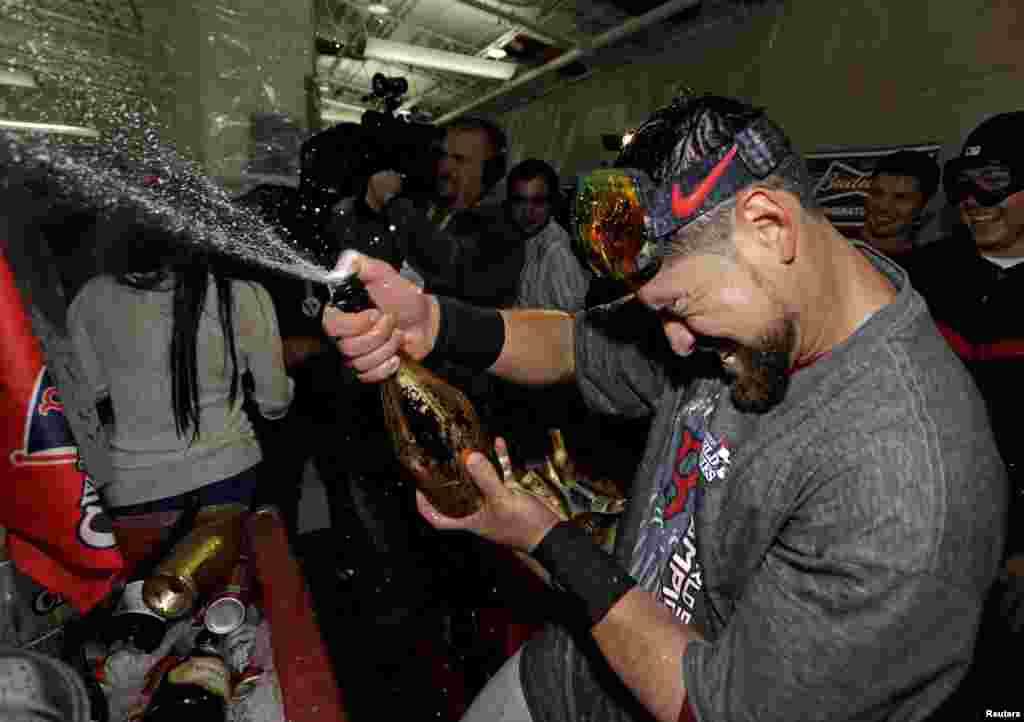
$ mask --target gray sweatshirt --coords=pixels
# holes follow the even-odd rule
[[[765,415],[743,414],[734,407],[722,381],[689,361],[651,350],[651,324],[623,323],[624,306],[577,318],[577,379],[589,403],[608,413],[655,416],[651,433],[619,533],[615,556],[649,593],[703,633],[706,641],[690,643],[682,660],[649,662],[677,664],[700,722],[865,722],[869,720],[924,720],[954,689],[970,663],[983,600],[997,572],[1005,529],[1006,479],[977,389],[935,328],[923,302],[894,263],[865,252],[899,289],[897,300],[868,319],[853,336],[811,366],[794,374],[786,400]],[[596,722],[650,719],[605,664],[589,637],[551,627],[525,646],[521,670],[524,690],[535,722]],[[630,341],[624,325],[647,335]]]
[[[172,408],[169,352],[171,335],[173,292],[160,290],[145,291],[118,284],[111,276],[99,276],[85,285],[69,306],[68,325],[88,383],[97,398],[110,395],[116,421],[110,441],[114,478],[101,481],[105,501],[111,507],[131,505],[175,496],[237,474],[260,462],[262,456],[251,424],[242,407],[244,396],[240,388],[234,403],[229,400],[230,367],[220,326],[216,287],[211,278],[199,331],[197,361],[199,377],[200,436],[193,443],[190,432],[178,437]],[[256,283],[233,281],[235,342],[240,374],[251,370],[255,386],[252,396],[265,417],[274,418],[285,414],[292,398],[292,386],[284,368],[282,346],[272,301],[263,287]]]

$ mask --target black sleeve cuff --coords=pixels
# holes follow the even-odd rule
[[[495,309],[481,308],[444,296],[437,296],[440,308],[440,322],[438,334],[432,349],[423,362],[426,366],[439,360],[446,360],[476,371],[483,372],[490,368],[499,357],[505,341],[505,326],[503,316]]]
[[[555,584],[583,605],[593,626],[602,621],[608,612],[637,583],[612,558],[595,544],[586,531],[570,521],[563,521],[556,525],[533,550],[532,555],[550,574]]]

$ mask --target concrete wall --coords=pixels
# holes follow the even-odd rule
[[[273,4],[262,0],[194,0],[188,3],[168,3],[161,0],[142,0],[140,9],[147,32],[153,76],[152,95],[157,100],[168,135],[183,153],[200,162],[209,174],[233,186],[254,153],[251,121],[255,113],[277,113],[288,117],[297,127],[308,128],[306,83],[313,70],[314,9],[312,0]]]
[[[835,3],[812,0],[787,0],[780,9],[749,21],[745,26],[711,34],[654,60],[599,72],[547,97],[505,114],[499,119],[510,131],[515,159],[536,156],[555,162],[564,176],[615,157],[601,148],[601,133],[621,132],[670,99],[679,85],[741,97],[766,107],[805,152],[839,146],[885,145],[932,140],[955,143],[984,116],[1024,106],[1018,92],[1024,80],[1024,19],[1019,17],[1019,3],[1008,0],[959,0],[955,2],[863,0]]]
[[[0,117],[13,120],[83,125],[104,133],[130,126],[139,115],[187,157],[197,161],[212,175],[233,182],[254,154],[252,124],[253,114],[274,113],[288,117],[297,128],[308,128],[306,83],[314,68],[314,0],[295,0],[285,3],[262,0],[138,0],[133,4],[113,4],[98,18],[86,4],[61,3],[54,0],[9,0],[0,14],[0,53],[11,67],[32,72],[40,83],[37,90],[0,86]]]
[[[104,133],[121,124],[126,113],[148,107],[147,89],[149,72],[145,57],[145,46],[134,22],[121,15],[113,15],[106,28],[87,18],[82,7],[76,14],[66,6],[60,15],[40,0],[16,0],[5,4],[0,14],[0,55],[8,67],[32,73],[37,84],[36,88],[0,86],[0,118],[16,121],[82,126]]]

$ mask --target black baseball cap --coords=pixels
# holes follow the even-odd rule
[[[956,204],[972,192],[981,205],[995,205],[1011,195],[1024,189],[1024,110],[999,114],[986,120],[969,134],[959,156],[947,162],[944,169],[944,187],[949,201]],[[964,171],[994,165],[1001,166],[1007,170],[1007,181],[999,189],[984,189],[963,179]]]
[[[994,160],[1023,165],[1024,157],[1024,110],[999,114],[983,122],[968,135],[959,159],[979,159],[984,162]]]

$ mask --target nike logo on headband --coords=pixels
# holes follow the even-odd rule
[[[672,194],[672,210],[675,217],[684,219],[692,215],[700,208],[725,172],[738,151],[738,146],[734,144],[727,154],[719,161],[704,180],[688,195],[683,194],[678,183],[673,185]]]

